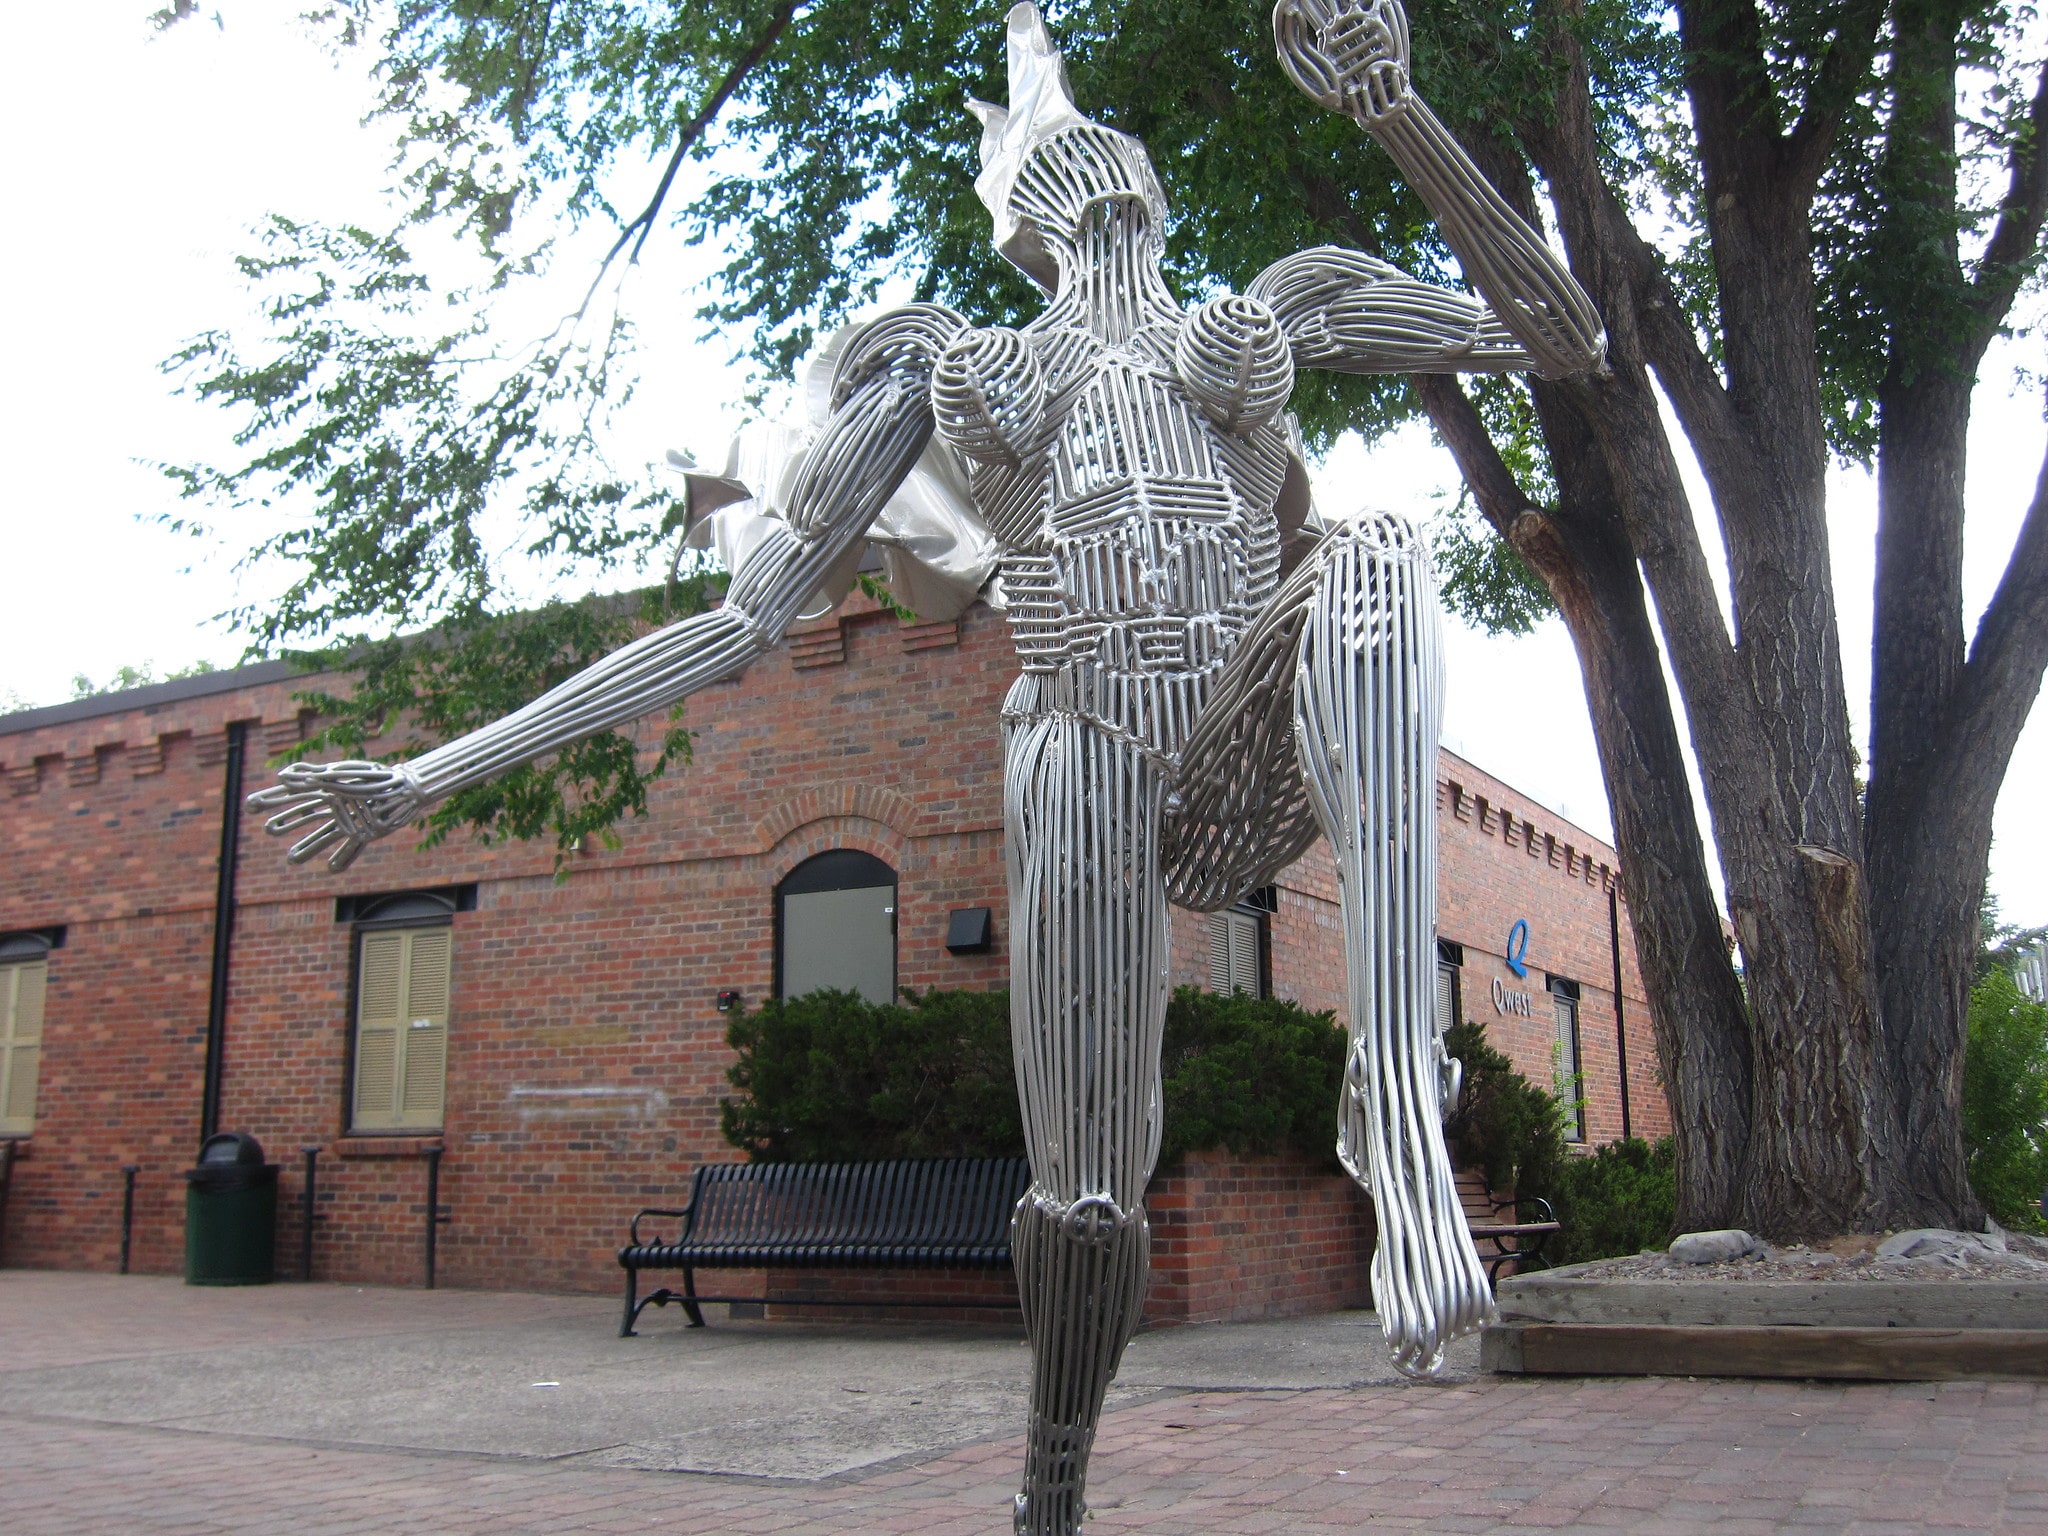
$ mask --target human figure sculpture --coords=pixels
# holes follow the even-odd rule
[[[1580,371],[1600,366],[1605,336],[1585,294],[1409,88],[1406,19],[1397,0],[1281,0],[1273,18],[1281,66],[1311,98],[1372,131],[1430,206],[1484,300],[1423,283],[1354,250],[1320,247],[1281,260],[1238,294],[1183,309],[1159,269],[1166,200],[1142,144],[1081,115],[1035,6],[1008,15],[1009,107],[972,103],[983,125],[978,191],[993,213],[997,247],[1049,294],[1045,312],[1020,330],[974,326],[941,305],[910,304],[842,334],[811,373],[812,427],[743,449],[726,475],[690,477],[696,536],[724,552],[732,578],[722,606],[644,637],[503,720],[400,765],[294,765],[254,798],[300,861],[325,851],[335,868],[445,795],[734,675],[777,644],[794,619],[837,601],[870,541],[886,547],[891,580],[928,619],[984,594],[1005,605],[1023,670],[1002,708],[1014,1048],[1033,1183],[1013,1218],[1013,1253],[1035,1362],[1019,1532],[1077,1532],[1088,1459],[1106,1388],[1139,1316],[1148,1265],[1144,1195],[1160,1146],[1160,1048],[1168,986],[1167,903],[1213,912],[1234,903],[1327,837],[1339,876],[1349,978],[1349,1063],[1338,1115],[1338,1152],[1377,1207],[1374,1294],[1396,1365],[1415,1375],[1437,1371],[1446,1345],[1493,1315],[1488,1289],[1461,1213],[1439,1119],[1454,1079],[1434,1032],[1435,748],[1442,706],[1438,623],[1426,558],[1412,524],[1385,514],[1325,527],[1309,508],[1298,436],[1284,411],[1298,365],[1354,371]]]

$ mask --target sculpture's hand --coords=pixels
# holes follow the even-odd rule
[[[1273,16],[1277,53],[1283,69],[1305,94],[1325,108],[1345,114],[1370,130],[1405,111],[1410,101],[1408,21],[1399,0],[1278,0]]]
[[[280,770],[279,783],[249,796],[251,809],[275,810],[264,826],[271,836],[289,835],[310,825],[311,830],[290,848],[287,857],[296,864],[330,847],[329,868],[338,871],[347,867],[367,844],[411,822],[425,807],[428,799],[415,776],[404,765],[385,765],[361,761],[347,761],[325,764],[293,763]]]

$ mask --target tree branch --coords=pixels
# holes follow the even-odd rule
[[[1981,757],[1995,759],[1998,765],[1992,784],[2003,780],[2005,758],[2024,723],[2048,666],[2048,454],[2044,457],[2035,493],[1999,585],[1977,628],[1949,727],[1950,748],[1937,755],[1940,762],[1957,763]]]
[[[622,228],[618,238],[602,260],[590,286],[574,315],[581,319],[610,266],[630,241],[633,247],[627,263],[636,266],[686,154],[696,144],[749,73],[763,60],[792,20],[799,0],[781,0],[760,36],[732,66],[694,117],[684,124],[664,172],[646,208]]]
[[[1513,543],[1511,531],[1523,515],[1541,510],[1516,479],[1457,377],[1444,374],[1417,374],[1411,380],[1438,433],[1449,450],[1483,514],[1499,535]]]
[[[1826,162],[1844,112],[1855,99],[1874,57],[1888,5],[1885,0],[1860,0],[1834,34],[1796,124],[1785,138],[1786,172],[1810,184],[1817,182]]]
[[[2009,156],[2009,184],[1997,223],[1970,288],[1972,305],[1981,318],[1979,347],[1987,344],[2008,313],[2019,288],[2033,264],[2044,220],[2048,220],[2048,61],[2044,63],[2024,131],[2016,138]]]

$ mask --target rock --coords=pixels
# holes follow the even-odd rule
[[[2048,1241],[2038,1236],[2024,1233],[2006,1233],[2008,1251],[2017,1257],[2036,1262],[2048,1263]]]
[[[1765,1252],[1763,1245],[1749,1233],[1740,1229],[1723,1229],[1684,1234],[1674,1239],[1669,1247],[1669,1257],[1673,1263],[1696,1265],[1726,1262]]]
[[[1874,1256],[1879,1260],[1936,1259],[1966,1259],[1971,1256],[2002,1252],[2003,1244],[1996,1245],[1983,1234],[1941,1229],[1916,1229],[1893,1234],[1878,1245]]]

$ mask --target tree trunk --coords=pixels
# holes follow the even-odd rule
[[[1824,485],[1806,202],[1785,159],[1758,138],[1770,115],[1756,80],[1697,69],[1692,86],[1727,347],[1725,387],[1701,357],[1651,256],[1602,177],[1584,62],[1568,29],[1555,39],[1566,76],[1553,119],[1523,131],[1551,189],[1568,252],[1608,324],[1610,374],[1568,385],[1593,427],[1652,593],[1689,718],[1745,969],[1753,1058],[1748,1157],[1733,1217],[1776,1238],[1810,1237],[1882,1225],[1888,1204],[1887,1159],[1898,1119],[1881,1048],[1861,866],[1861,832],[1826,546]],[[1675,350],[1694,368],[1663,379],[1703,463],[1727,543],[1736,624],[1728,633],[1646,369],[1651,356],[1666,364]],[[1741,56],[1745,38],[1687,36],[1696,58]],[[1714,17],[1742,29],[1744,12],[1734,7]]]
[[[1589,429],[1554,391],[1544,391],[1545,428],[1564,495],[1554,513],[1532,507],[1495,451],[1475,410],[1453,378],[1423,375],[1415,383],[1488,519],[1544,579],[1559,607],[1577,652],[1621,858],[1620,872],[1673,1120],[1677,1165],[1677,1228],[1682,1231],[1725,1225],[1739,1198],[1748,1143],[1751,1071],[1747,1020],[1712,893],[1677,730],[1636,563]]]

